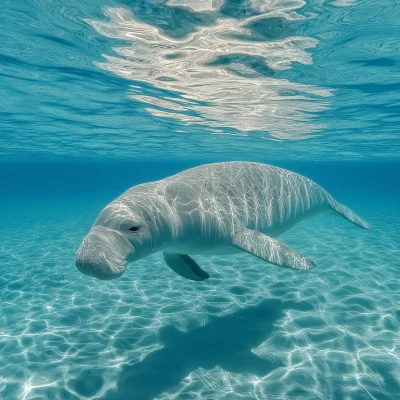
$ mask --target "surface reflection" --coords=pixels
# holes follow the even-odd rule
[[[92,19],[86,20],[98,33],[109,38],[124,40],[128,44],[114,48],[116,55],[103,54],[105,61],[95,63],[98,67],[130,80],[148,84],[166,92],[163,98],[147,95],[133,85],[128,97],[147,104],[146,110],[156,117],[173,118],[187,123],[204,125],[216,133],[247,134],[253,131],[267,132],[274,137],[282,139],[299,139],[322,129],[324,125],[314,121],[315,113],[327,108],[332,91],[311,85],[294,82],[284,77],[283,72],[291,69],[294,64],[312,65],[312,56],[310,50],[319,44],[317,39],[296,34],[296,25],[309,18],[313,18],[312,14],[304,16],[295,11],[303,6],[304,2],[266,2],[251,1],[241,10],[250,10],[249,15],[238,19],[228,14],[234,14],[227,4],[220,1],[195,2],[178,0],[168,2],[165,6],[166,29],[161,29],[159,20],[152,24],[147,14],[146,19],[140,13],[151,10],[150,6],[132,12],[127,8],[105,8],[104,13],[110,19],[106,22]],[[173,6],[183,7],[186,14],[199,15],[199,23],[186,31],[171,31],[169,18],[174,18]]]

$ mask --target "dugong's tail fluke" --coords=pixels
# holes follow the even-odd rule
[[[331,197],[330,205],[334,211],[345,218],[349,221],[358,226],[364,229],[371,229],[371,225],[369,224],[356,214],[347,207],[342,204],[339,203],[332,198]]]

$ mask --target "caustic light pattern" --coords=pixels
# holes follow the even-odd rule
[[[44,399],[48,398],[91,399],[179,399],[182,394],[192,399],[240,398],[346,398],[395,398],[400,389],[397,377],[399,352],[397,339],[400,331],[399,298],[399,214],[389,207],[383,213],[381,205],[357,207],[375,227],[374,231],[362,231],[342,219],[322,216],[303,222],[283,236],[288,244],[318,260],[318,268],[302,273],[270,265],[246,254],[198,259],[210,272],[211,279],[197,283],[180,278],[167,268],[158,254],[137,262],[119,280],[104,282],[80,274],[71,261],[95,214],[90,203],[80,205],[81,214],[71,211],[65,202],[40,211],[32,204],[28,210],[32,223],[26,224],[26,214],[15,210],[2,217],[1,245],[2,271],[2,302],[0,370],[0,392],[3,398]],[[21,241],[21,225],[25,235],[32,241]]]

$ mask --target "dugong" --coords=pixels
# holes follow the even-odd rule
[[[134,186],[110,203],[101,211],[88,234],[84,239],[76,255],[76,266],[83,273],[104,280],[115,279],[124,273],[128,264],[162,250],[166,264],[179,275],[190,280],[201,281],[209,278],[209,274],[201,268],[191,256],[196,255],[223,255],[244,251],[275,265],[307,271],[315,266],[314,262],[294,250],[276,238],[300,221],[318,213],[331,212],[340,215],[361,228],[369,229],[369,225],[347,207],[338,203],[328,192],[309,179],[296,173],[267,164],[237,161],[208,164],[190,169],[164,179]]]

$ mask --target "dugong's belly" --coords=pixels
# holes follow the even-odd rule
[[[227,225],[223,225],[214,222],[206,227],[209,228],[202,231],[202,233],[196,236],[192,236],[190,240],[180,240],[176,241],[170,250],[176,252],[183,254],[200,255],[208,256],[215,255],[228,255],[237,253],[241,251],[232,245],[232,239],[235,234],[246,228],[253,229],[250,224],[250,227],[243,222],[237,226],[230,225],[228,230]],[[280,223],[276,221],[275,225],[270,221],[259,222],[258,230],[267,235],[274,238],[278,237],[302,220],[311,216],[321,211],[320,209],[316,209],[295,218],[291,220]]]
[[[241,251],[235,247],[231,245],[221,246],[195,246],[186,245],[182,246],[175,246],[170,248],[169,251],[178,252],[176,253],[194,255],[208,256],[229,255],[237,253]]]

